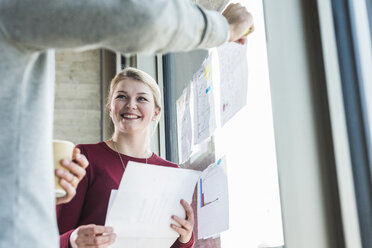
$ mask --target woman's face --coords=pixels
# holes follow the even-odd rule
[[[129,78],[121,81],[116,85],[110,105],[110,116],[115,126],[115,130],[124,133],[145,133],[149,125],[160,113],[160,109],[156,107],[151,89],[144,82]]]

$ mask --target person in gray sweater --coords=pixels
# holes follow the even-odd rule
[[[252,16],[239,4],[229,5],[222,15],[217,12],[207,10],[186,0],[154,0],[150,1],[138,0],[66,0],[62,1],[48,0],[3,0],[0,4],[0,70],[1,74],[0,85],[0,180],[0,247],[41,248],[58,247],[58,234],[56,222],[52,154],[53,105],[54,101],[54,49],[80,51],[98,48],[104,48],[130,54],[138,53],[147,54],[174,51],[185,51],[197,48],[208,48],[220,45],[227,41],[235,41],[240,43],[244,40],[248,29],[252,30],[253,24]]]

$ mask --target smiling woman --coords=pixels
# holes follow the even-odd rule
[[[110,116],[114,124],[115,128],[114,136],[118,133],[116,129],[125,128],[128,132],[132,128],[138,132],[142,132],[143,137],[141,138],[148,148],[151,136],[160,118],[161,108],[161,94],[158,86],[155,80],[146,73],[134,68],[127,68],[115,76],[111,83],[109,92],[108,101],[106,106],[110,112]],[[129,120],[138,120],[135,122]],[[136,140],[140,141],[137,136]],[[119,137],[114,137],[112,138],[116,139]]]
[[[81,151],[87,158],[91,165],[87,170],[87,175],[78,186],[75,198],[69,203],[57,207],[57,215],[60,234],[60,247],[84,247],[93,245],[97,247],[106,247],[114,242],[116,238],[115,231],[110,227],[104,226],[111,191],[118,189],[123,174],[129,161],[172,167],[179,166],[161,158],[150,150],[150,137],[159,120],[161,109],[161,94],[156,82],[147,74],[135,68],[127,68],[115,76],[111,83],[108,98],[107,107],[114,126],[114,132],[111,139],[95,144],[78,145]],[[192,247],[194,243],[193,229],[194,221],[193,210],[187,202],[180,199],[186,214],[185,219],[174,216],[170,216],[178,225],[171,224],[171,228],[180,235],[171,247],[176,248],[185,248]]]

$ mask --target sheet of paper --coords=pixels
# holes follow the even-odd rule
[[[191,107],[190,105],[191,101],[191,83],[186,89],[185,89],[180,97],[176,102],[177,108],[177,121],[178,143],[179,164],[185,163],[191,154],[193,141],[192,142],[193,134],[192,130]]]
[[[132,237],[134,238],[126,237],[117,237],[115,242],[114,244],[110,246],[110,248],[114,247],[119,248],[144,248],[148,247],[155,248],[168,248],[172,246],[176,239],[174,238],[144,238]]]
[[[108,207],[106,215],[106,219],[107,219],[113,203],[116,197],[117,193],[118,190],[113,189],[112,191],[111,189],[111,193],[110,195]]]
[[[175,240],[174,237],[166,238],[148,238],[128,237],[117,237],[115,246],[119,247],[138,248],[149,247],[160,248],[169,247],[173,244]],[[108,207],[107,214],[108,215],[111,209],[113,203],[116,197],[117,193],[118,190],[112,190],[110,196]]]
[[[180,199],[184,199],[191,203],[193,192],[197,181],[201,173],[198,171],[160,166],[131,162],[129,162],[120,184],[119,188],[108,212],[105,225],[113,227],[117,236],[117,241],[110,247],[124,247],[129,244],[140,246],[127,246],[128,247],[164,247],[162,246],[155,246],[155,243],[163,244],[171,242],[171,244],[177,239],[178,235],[169,225],[173,222],[170,216],[175,215],[185,219],[185,211],[180,203]],[[145,242],[155,242],[148,246],[141,246],[144,244],[151,244]]]
[[[194,98],[195,102],[194,107],[194,144],[200,144],[202,141],[211,136],[216,128],[216,122],[214,100],[214,90],[211,71],[212,69],[212,56],[209,56],[203,63],[201,67],[194,75],[193,79],[191,83],[194,90]]]
[[[221,127],[229,120],[242,108],[246,105],[247,101],[248,79],[248,65],[246,56],[247,52],[247,45],[242,46],[233,42],[229,42],[217,48],[220,73],[220,97],[221,95],[220,105]]]
[[[200,239],[212,236],[229,229],[229,211],[228,188],[226,168],[226,159],[223,157],[203,171],[202,175],[199,179],[197,187],[198,197],[197,213],[198,223],[198,238]]]

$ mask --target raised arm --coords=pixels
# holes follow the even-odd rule
[[[140,0],[108,0],[104,1],[98,0],[66,0],[62,1],[54,0],[9,0],[1,4],[0,13],[0,30],[11,40],[22,45],[41,50],[52,48],[61,49],[85,49],[102,47],[127,53],[156,53],[172,51],[188,50],[196,48],[207,48],[217,46],[228,40],[231,24],[218,12],[206,10],[197,5],[185,0],[154,0],[150,1]]]

